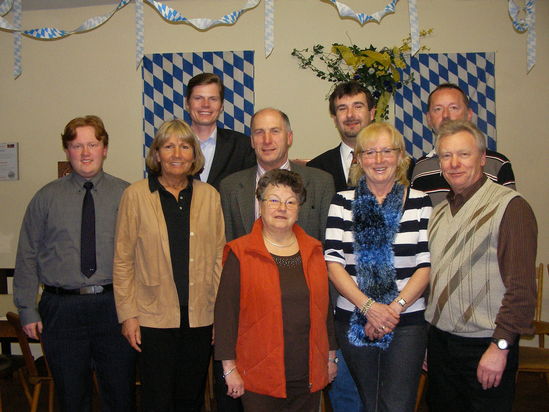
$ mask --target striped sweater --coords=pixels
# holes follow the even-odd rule
[[[394,266],[396,270],[396,281],[399,292],[403,289],[410,278],[418,268],[430,266],[430,254],[428,248],[427,233],[428,221],[432,210],[430,198],[423,192],[408,188],[399,230],[393,242],[394,260]],[[352,205],[355,195],[355,190],[339,192],[335,195],[329,210],[326,232],[325,249],[325,261],[341,263],[353,280],[357,283],[355,264]],[[407,308],[403,315],[425,310],[425,300],[421,297],[414,304]],[[355,306],[341,295],[337,301],[337,309],[348,311],[353,311]]]

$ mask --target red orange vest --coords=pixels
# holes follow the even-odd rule
[[[228,243],[224,251],[224,262],[231,250],[240,261],[240,276],[241,280],[239,325],[236,349],[236,365],[244,381],[245,389],[257,393],[277,397],[286,397],[286,385],[284,365],[284,345],[281,294],[278,268],[272,257],[265,247],[262,236],[262,222],[259,218],[254,224],[251,233]],[[310,331],[309,338],[309,385],[311,393],[320,390],[328,384],[328,340],[326,322],[328,311],[328,276],[321,243],[308,235],[299,226],[294,225],[293,230],[298,241],[305,277],[309,290]]]

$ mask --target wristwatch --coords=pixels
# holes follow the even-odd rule
[[[400,305],[400,306],[405,307],[406,303],[407,303],[405,299],[403,297],[399,296],[400,297],[397,297],[394,301]]]
[[[329,361],[334,363],[337,364],[338,364],[339,360],[339,359],[337,356],[333,358],[328,358]]]
[[[508,341],[504,339],[500,339],[492,338],[492,342],[495,343],[500,350],[505,350],[509,349],[510,345]]]

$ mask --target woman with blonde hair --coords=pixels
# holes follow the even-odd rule
[[[325,254],[330,278],[340,294],[336,307],[336,335],[344,357],[367,411],[413,411],[416,391],[426,344],[426,323],[424,319],[425,302],[422,296],[429,280],[430,260],[427,238],[428,221],[431,211],[431,203],[427,195],[409,187],[406,175],[410,160],[405,151],[403,138],[394,127],[386,123],[372,123],[358,134],[355,152],[357,163],[349,173],[356,189],[336,193],[330,208],[326,232]]]

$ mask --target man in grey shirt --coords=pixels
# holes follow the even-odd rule
[[[128,183],[103,172],[102,167],[108,148],[108,135],[100,118],[96,116],[74,118],[66,125],[62,138],[63,148],[73,170],[71,174],[49,183],[37,192],[29,204],[22,225],[17,252],[14,282],[14,298],[25,333],[31,338],[43,340],[45,353],[54,377],[60,409],[64,411],[89,411],[91,407],[92,369],[98,378],[103,411],[130,411],[133,406],[133,396],[135,353],[121,334],[116,314],[112,285],[112,269],[115,225],[119,201]],[[38,307],[36,303],[39,284],[45,285]]]

